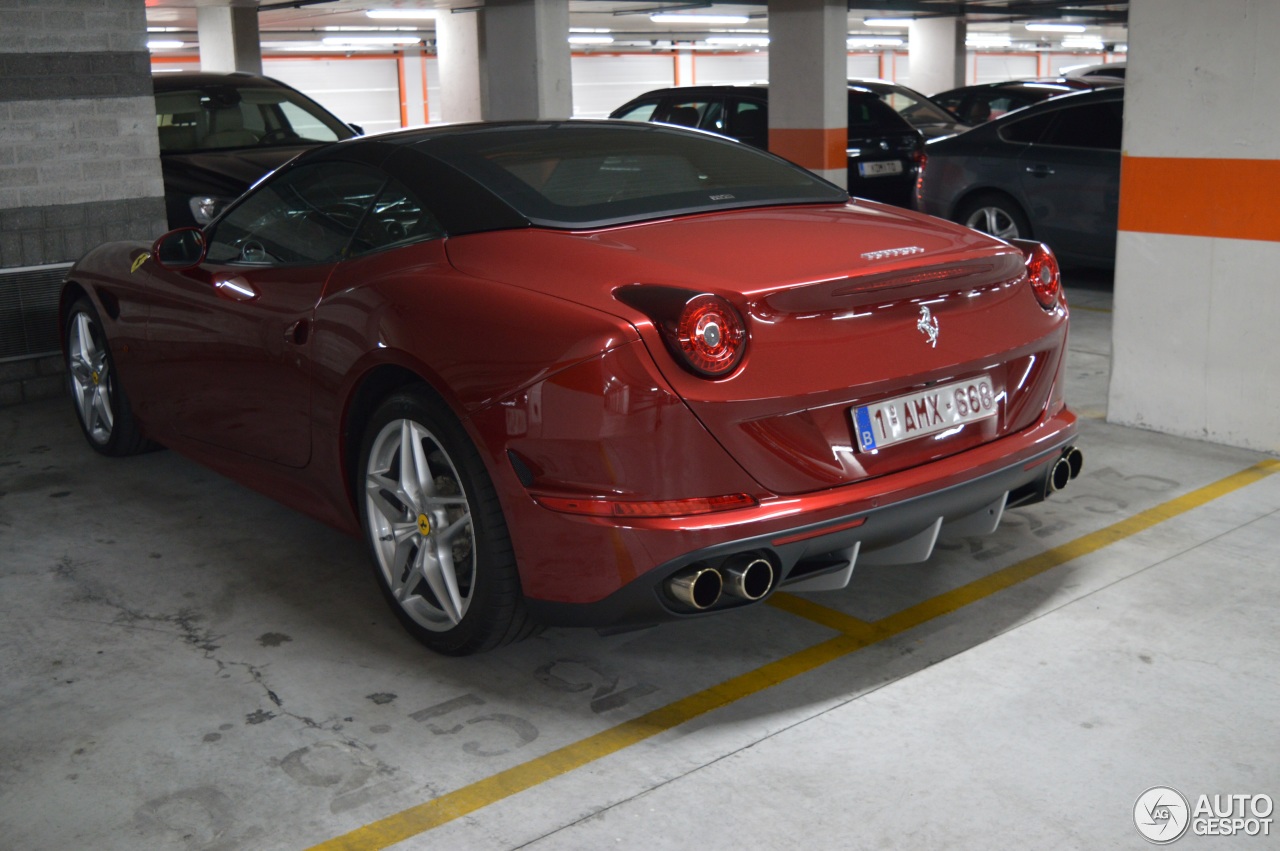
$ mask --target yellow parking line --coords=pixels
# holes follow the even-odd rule
[[[775,594],[770,600],[775,607],[834,629],[839,635],[526,762],[314,846],[310,851],[370,851],[384,848],[427,831],[643,741],[720,708],[943,615],[1079,557],[1086,555],[1280,471],[1280,460],[1267,460],[1226,478],[899,612],[873,624],[788,594]]]
[[[1090,306],[1085,305],[1071,304],[1069,309],[1072,311],[1081,310],[1109,314],[1113,313],[1113,309]]]

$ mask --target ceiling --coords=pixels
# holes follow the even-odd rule
[[[1095,0],[851,0],[847,22],[851,48],[892,49],[896,38],[905,46],[907,26],[871,26],[866,19],[895,18],[963,17],[973,50],[1065,50],[1088,53],[1127,43],[1128,2],[1099,2]],[[584,50],[670,49],[673,41],[706,47],[705,38],[743,35],[743,44],[724,43],[722,49],[739,50],[764,36],[768,28],[767,3],[647,2],[640,0],[569,0],[570,22],[575,42],[602,41],[599,45],[578,44]],[[293,49],[324,49],[321,39],[335,34],[397,37],[433,46],[434,21],[398,17],[374,19],[365,14],[370,10],[407,12],[436,10],[436,14],[465,14],[484,4],[481,0],[257,0],[260,37],[266,54]],[[221,4],[218,0],[146,0],[148,25],[155,41],[183,42],[182,50],[195,50],[197,6]],[[736,15],[746,19],[740,23],[653,22],[649,15],[662,12],[678,15]],[[1084,29],[1074,33],[1030,31],[1027,24],[1074,24]],[[251,0],[235,0],[234,5],[255,5]],[[389,49],[385,43],[372,49]]]

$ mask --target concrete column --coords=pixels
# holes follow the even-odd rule
[[[1280,185],[1280,140],[1272,120],[1258,106],[1258,93],[1272,90],[1280,74],[1280,51],[1275,50],[1275,35],[1280,32],[1280,5],[1271,0],[1133,0],[1130,5],[1130,30],[1113,329],[1113,358],[1108,415],[1109,421],[1275,453],[1280,451],[1280,368],[1275,343],[1280,322],[1280,213],[1275,202],[1275,187]],[[1187,59],[1214,56],[1212,63]]]
[[[64,393],[57,314],[57,298],[67,266],[99,243],[131,239],[149,243],[167,229],[146,31],[145,0],[43,0],[38,4],[6,4],[0,15],[5,30],[0,50],[0,406]]]
[[[841,186],[847,186],[847,92],[846,69],[847,12],[845,0],[770,0],[768,8],[770,27],[769,67],[770,88],[769,149]]]
[[[256,3],[251,0],[225,0],[215,5],[204,5],[197,8],[197,25],[200,48],[201,70],[223,72],[241,71],[262,74],[262,64]]]
[[[474,11],[451,13],[442,9],[435,20],[441,92],[441,119],[446,122],[468,122],[482,120],[481,75],[479,32],[479,13]]]
[[[964,20],[955,18],[928,18],[914,20],[910,26],[908,51],[910,67],[909,80],[905,81],[909,86],[927,95],[940,92],[963,85],[965,80],[966,33]]]
[[[481,97],[483,117],[488,120],[568,119],[572,113],[571,64],[568,40],[569,21],[567,0],[488,0],[481,13],[480,31]]]

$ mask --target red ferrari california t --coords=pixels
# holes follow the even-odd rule
[[[117,242],[96,248],[71,270],[60,302],[70,389],[88,444],[106,455],[127,455],[160,443],[367,541],[376,577],[400,622],[427,646],[449,655],[477,652],[526,636],[543,623],[613,630],[748,606],[780,588],[809,591],[845,587],[856,562],[905,563],[926,559],[939,536],[989,534],[1007,507],[1039,501],[1079,472],[1075,417],[1064,405],[1062,386],[1068,315],[1055,259],[1040,243],[1010,244],[941,220],[861,200],[776,157],[721,137],[659,125],[577,121],[449,126],[349,140],[305,153],[256,186],[205,228],[175,230],[150,245]]]

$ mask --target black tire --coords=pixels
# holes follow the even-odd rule
[[[1004,240],[1033,238],[1032,231],[1028,218],[1018,203],[1008,196],[1001,193],[988,192],[978,195],[964,202],[957,210],[954,220],[966,226],[992,235]]]
[[[143,435],[134,418],[128,400],[117,374],[104,327],[96,310],[88,298],[82,297],[74,302],[67,314],[64,338],[64,359],[68,380],[68,389],[83,433],[88,443],[95,451],[108,456],[126,456],[157,448]]]
[[[367,543],[380,589],[399,621],[409,633],[437,653],[460,656],[484,651],[528,637],[538,629],[526,612],[512,545],[495,489],[472,442],[448,409],[423,387],[400,390],[379,403],[366,428],[360,448],[357,499]],[[415,456],[409,464],[404,464],[408,452]]]

